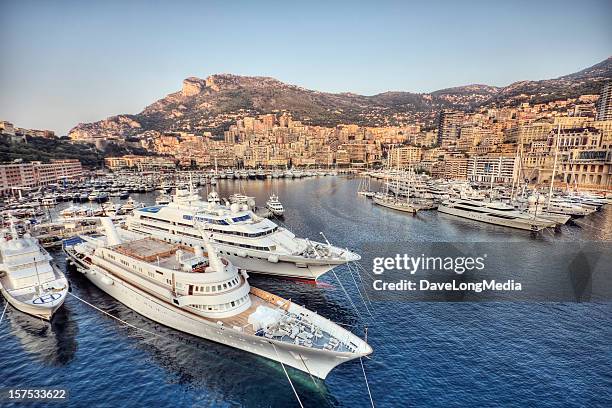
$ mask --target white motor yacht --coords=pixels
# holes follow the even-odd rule
[[[55,312],[62,306],[68,291],[68,282],[63,274],[56,265],[52,263],[52,259],[48,252],[42,248],[36,239],[27,234],[20,238],[12,224],[10,232],[5,231],[0,238],[0,290],[7,301],[17,309],[23,312],[49,321]]]
[[[441,203],[438,207],[438,211],[444,213],[491,224],[533,231],[539,231],[545,228],[554,227],[556,222],[542,218],[534,214],[525,213],[517,210],[513,207],[499,202],[486,202],[482,200],[456,198],[452,198]]]
[[[171,201],[171,197],[164,193],[161,194],[161,195],[157,197],[155,201],[156,205],[166,205],[170,203]]]
[[[177,190],[172,202],[166,206],[152,206],[138,209],[126,220],[126,228],[134,232],[154,236],[172,242],[193,246],[202,246],[202,240],[195,226],[196,222],[203,223],[212,235],[213,245],[226,257],[239,267],[254,272],[298,278],[315,279],[336,266],[361,259],[359,255],[348,250],[333,246],[328,242],[322,243],[296,237],[293,233],[269,220],[258,216],[249,209],[248,205],[235,203],[228,206],[220,204],[214,200],[204,201],[192,190]]]
[[[273,294],[250,286],[247,273],[240,270],[227,259],[219,256],[206,236],[207,232],[200,227],[202,246],[192,247],[171,243],[152,237],[139,238],[119,233],[109,219],[102,219],[106,234],[100,238],[80,237],[86,242],[64,247],[67,255],[94,285],[136,312],[163,325],[203,338],[274,360],[324,379],[333,368],[344,362],[370,354],[373,350],[364,340],[316,313]]]
[[[272,194],[269,198],[266,203],[266,207],[271,211],[273,215],[278,216],[282,216],[284,213],[284,208],[277,195],[276,194]]]

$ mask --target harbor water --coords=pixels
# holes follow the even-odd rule
[[[522,407],[529,406],[560,407],[612,406],[610,383],[612,376],[612,304],[608,301],[501,301],[497,302],[385,301],[364,301],[358,292],[354,272],[342,266],[324,275],[316,285],[306,282],[252,275],[251,284],[292,300],[364,336],[367,326],[367,339],[375,353],[362,361],[376,407],[455,407],[478,406]],[[0,387],[25,387],[67,388],[70,406],[277,407],[299,406],[280,364],[275,362],[166,328],[138,315],[93,286],[82,275],[67,266],[62,251],[51,252],[70,280],[72,293],[51,324],[23,315],[9,306],[0,327]],[[585,243],[612,240],[612,210],[608,207],[556,232],[534,235],[423,210],[416,217],[373,205],[369,199],[357,195],[360,179],[341,177],[322,177],[290,180],[219,180],[217,188],[222,198],[238,192],[254,196],[262,206],[271,193],[277,193],[286,210],[281,222],[298,236],[322,241],[321,231],[333,244],[362,253],[362,267],[371,272],[372,247],[386,246],[390,253],[405,252],[410,242],[509,242],[523,244],[543,259],[555,243]],[[338,366],[323,383],[298,370],[287,369],[304,407],[370,407],[368,392],[359,359]],[[131,195],[137,201],[154,204],[157,192]],[[78,297],[141,330],[130,327],[79,301]]]

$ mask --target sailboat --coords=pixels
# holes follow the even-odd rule
[[[420,207],[413,205],[410,201],[410,194],[408,189],[405,200],[401,198],[397,193],[399,190],[400,174],[396,174],[394,177],[397,183],[396,188],[396,194],[391,194],[389,190],[390,183],[388,176],[385,184],[386,188],[386,192],[381,195],[376,195],[372,198],[374,203],[381,206],[404,212],[409,212],[413,214],[416,214]],[[389,157],[389,170],[391,161]]]
[[[371,180],[369,176],[365,174],[360,183],[357,194],[363,196],[370,198],[374,197],[375,193],[371,190]]]

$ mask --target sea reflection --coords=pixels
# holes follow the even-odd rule
[[[37,361],[50,366],[64,366],[72,361],[77,350],[77,343],[76,338],[79,331],[78,326],[72,318],[70,310],[65,306],[59,309],[50,322],[23,313],[8,305],[4,319],[10,328],[10,333],[17,338],[23,351],[34,357]]]

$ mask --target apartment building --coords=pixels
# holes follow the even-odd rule
[[[557,169],[560,178],[571,187],[591,189],[608,189],[612,188],[612,150],[608,149],[591,149],[589,150],[582,149],[565,152],[560,157]]]
[[[406,168],[411,166],[420,162],[422,158],[422,148],[414,146],[406,146],[404,147],[394,148],[389,151],[389,163],[391,167],[396,168]]]
[[[50,184],[59,182],[66,179],[77,179],[83,176],[83,169],[80,162],[75,159],[66,159],[64,160],[54,160],[49,163],[45,163],[38,161],[27,163],[16,162],[0,164],[0,193],[4,194],[10,192],[12,188],[34,188]]]
[[[473,156],[469,158],[467,169],[467,180],[474,182],[491,182],[492,179],[494,183],[511,183],[518,174],[520,166],[519,159],[515,156],[502,156],[486,155],[484,156]]]
[[[596,120],[599,121],[607,121],[612,120],[612,81],[607,81],[604,85],[597,103]]]

